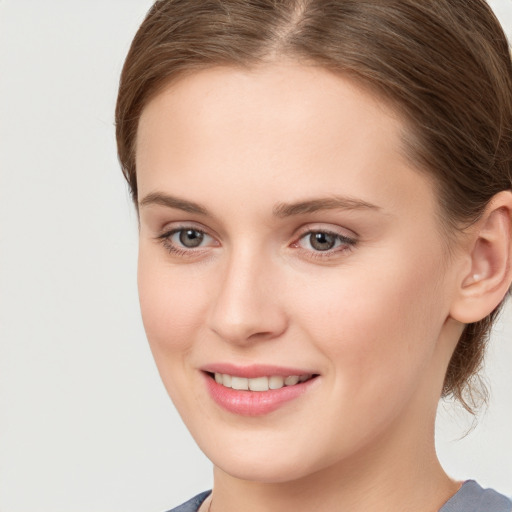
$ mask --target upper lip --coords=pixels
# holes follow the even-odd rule
[[[213,363],[205,365],[200,368],[203,372],[226,374],[233,376],[248,378],[256,378],[266,376],[281,376],[285,377],[290,376],[312,375],[317,374],[316,372],[302,368],[287,367],[274,365],[260,364],[245,365],[243,366],[230,363]]]

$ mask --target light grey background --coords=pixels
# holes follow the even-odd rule
[[[159,512],[211,486],[210,467],[182,425],[159,380],[141,326],[136,293],[136,220],[115,155],[113,114],[118,78],[130,41],[151,2],[147,0],[24,0],[0,0],[0,475],[0,512],[116,512]],[[510,306],[495,335],[488,360],[488,378],[493,392],[490,408],[470,435],[458,442],[472,422],[452,408],[441,413],[438,442],[441,458],[451,474],[460,479],[471,477],[512,495],[512,343],[512,310]],[[512,35],[512,0],[496,0],[492,2],[508,33]]]

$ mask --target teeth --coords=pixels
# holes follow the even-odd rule
[[[240,390],[248,390],[249,388],[249,379],[245,378],[237,377],[233,376],[232,378],[231,376],[231,386],[233,389]]]
[[[262,377],[258,378],[248,379],[248,386],[251,391],[267,391],[269,388],[269,381],[268,377]]]
[[[247,390],[261,392],[272,390],[279,389],[285,386],[292,386],[309,380],[312,376],[311,374],[299,375],[294,375],[285,377],[281,376],[275,376],[251,378],[246,378],[234,376],[226,374],[215,373],[214,376],[216,382],[226,387],[238,390]]]
[[[273,376],[269,378],[269,388],[272,389],[279,389],[283,387],[284,385],[284,377],[280,376]]]
[[[289,386],[297,384],[299,381],[299,376],[289,376],[285,378],[284,383],[287,386]]]

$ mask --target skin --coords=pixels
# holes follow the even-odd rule
[[[139,284],[141,310],[148,339],[165,387],[199,446],[214,464],[213,511],[300,511],[437,510],[460,486],[444,474],[434,450],[434,420],[445,371],[463,326],[450,312],[461,305],[460,285],[474,266],[467,244],[449,252],[439,224],[436,195],[425,174],[413,168],[402,152],[403,123],[394,112],[351,81],[320,68],[284,61],[249,70],[215,67],[181,78],[151,100],[141,115],[136,149],[140,223]],[[244,417],[224,411],[208,396],[200,368],[215,361],[244,365],[256,363],[298,367],[320,375],[308,392],[277,410],[261,417]],[[287,203],[344,198],[345,205],[275,216],[276,207]],[[315,250],[307,233],[313,231],[340,234],[333,250]],[[181,227],[206,233],[197,248],[183,247],[177,234],[162,236]],[[171,204],[167,195],[181,200]]]

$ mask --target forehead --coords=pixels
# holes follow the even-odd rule
[[[404,192],[411,198],[429,188],[423,175],[412,169],[402,150],[403,121],[388,105],[347,78],[330,72],[320,67],[281,61],[249,70],[221,67],[202,70],[182,77],[162,91],[148,103],[140,119],[136,150],[137,160],[137,174],[140,197],[161,188],[185,190],[198,202],[210,201],[213,194],[224,200],[236,198],[250,202],[257,197],[279,202],[284,199],[301,199],[293,196],[334,194],[356,196],[373,204],[387,194],[386,200],[391,204]]]
[[[352,129],[361,128],[369,135],[372,130],[374,136],[378,130],[387,134],[401,130],[402,122],[389,105],[367,91],[358,83],[345,76],[331,72],[317,65],[306,65],[284,60],[247,69],[228,67],[215,67],[189,73],[179,76],[145,106],[139,123],[138,144],[144,141],[145,128],[149,123],[154,124],[157,120],[164,121],[162,114],[175,117],[181,124],[180,128],[194,127],[195,132],[202,125],[206,131],[236,126],[240,130],[248,130],[255,135],[282,135],[280,128],[289,139],[294,133],[307,132],[313,140],[315,133],[309,130],[317,125],[324,126],[329,121],[340,120],[336,132],[332,134],[342,141],[344,137],[343,121],[348,120],[352,122]],[[360,122],[354,123],[356,116]]]

